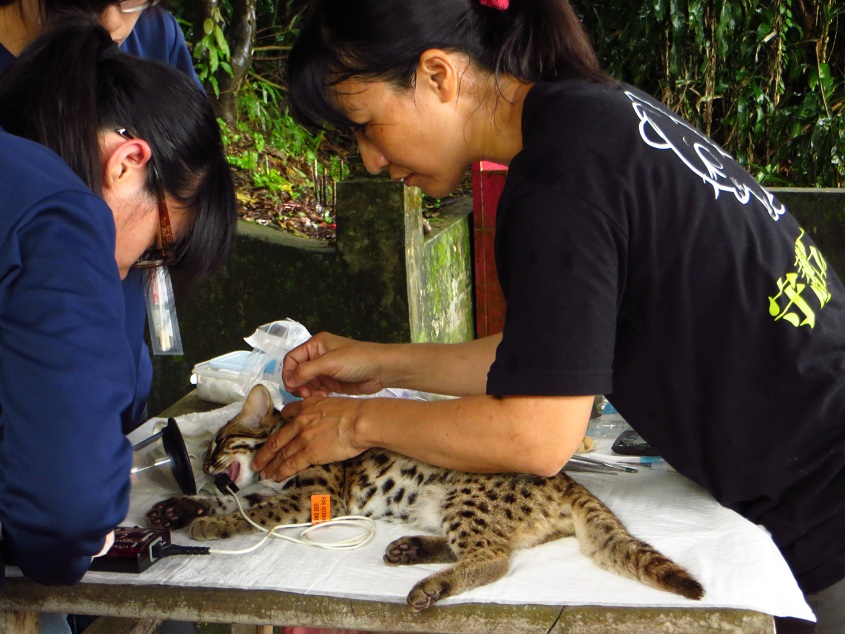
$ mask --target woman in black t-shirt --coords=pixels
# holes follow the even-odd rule
[[[605,76],[573,10],[564,0],[316,1],[290,55],[289,80],[292,111],[305,123],[352,128],[366,167],[439,198],[456,188],[470,164],[483,159],[510,166],[497,214],[496,265],[507,306],[504,333],[462,344],[372,344],[321,333],[287,355],[284,370],[286,388],[310,399],[288,406],[296,419],[270,440],[254,461],[265,477],[282,479],[307,466],[346,458],[377,445],[444,467],[477,472],[516,471],[548,476],[562,469],[583,438],[596,393],[607,395],[620,412],[677,470],[708,489],[720,502],[768,528],[825,627],[845,629],[845,615],[825,606],[825,597],[845,595],[845,350],[845,289],[818,249],[784,207],[706,136],[641,92]],[[329,393],[372,394],[384,387],[400,387],[460,396],[453,400],[425,403],[396,400],[324,398]]]

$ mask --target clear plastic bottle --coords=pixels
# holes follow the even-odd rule
[[[621,415],[616,409],[606,398],[602,397],[602,413],[598,418],[591,420],[588,426],[586,435],[595,438],[616,438],[622,432],[631,428]]]

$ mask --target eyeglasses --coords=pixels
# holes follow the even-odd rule
[[[143,11],[143,10],[159,4],[160,0],[124,0],[118,3],[119,8],[122,13],[133,13]]]
[[[143,269],[175,265],[178,261],[174,238],[165,196],[161,191],[159,174],[153,164],[149,163],[156,186],[156,193],[158,208],[160,228],[161,247],[155,247],[145,250],[133,265],[133,268]],[[125,128],[121,128],[114,131],[127,140],[135,140],[134,136],[127,132]]]

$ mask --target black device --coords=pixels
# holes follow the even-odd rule
[[[115,541],[107,553],[92,560],[89,570],[125,573],[142,573],[161,558],[177,555],[211,555],[209,547],[182,546],[171,543],[169,530],[163,529],[150,529],[137,527],[115,527]],[[0,541],[0,560],[10,565],[18,565],[13,550],[6,548],[8,540]]]
[[[170,532],[165,529],[152,529],[137,527],[116,527],[115,532],[115,542],[105,555],[93,559],[90,569],[98,571],[140,573],[146,570],[161,557],[160,551],[170,545]]]
[[[613,443],[611,448],[613,452],[621,455],[644,456],[659,456],[658,452],[650,445],[634,430],[626,430],[621,433]]]
[[[93,559],[90,570],[113,572],[140,573],[146,570],[154,563],[162,558],[177,555],[210,555],[210,547],[196,547],[171,544],[169,531],[165,529],[151,529],[139,527],[116,527],[115,532],[115,542],[105,555]]]

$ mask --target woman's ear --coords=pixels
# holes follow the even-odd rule
[[[147,180],[147,169],[151,156],[151,149],[148,143],[142,139],[124,139],[112,145],[107,150],[104,187],[118,188],[130,187],[134,189],[145,189]]]
[[[460,77],[464,69],[460,67],[465,63],[454,53],[449,53],[441,49],[429,49],[422,53],[418,61],[416,87],[434,91],[440,101],[445,103],[454,100],[459,92]]]

